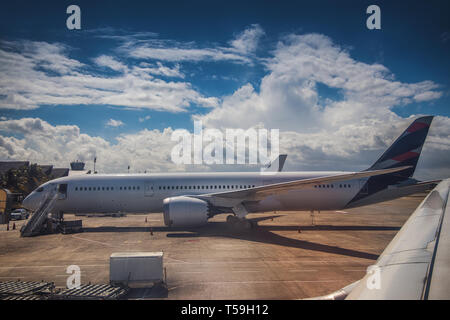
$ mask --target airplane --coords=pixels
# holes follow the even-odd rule
[[[27,209],[36,210],[50,191],[57,192],[58,196],[51,213],[62,218],[64,213],[163,213],[165,225],[170,227],[188,227],[206,225],[209,219],[217,214],[228,213],[227,223],[249,229],[255,225],[246,217],[249,213],[279,211],[311,210],[311,212],[323,210],[341,210],[352,207],[357,207],[393,199],[428,189],[436,181],[420,182],[412,178],[433,117],[425,116],[415,120],[382,155],[370,168],[359,172],[338,172],[334,171],[316,172],[270,172],[241,172],[122,174],[91,174],[63,177],[44,183],[25,198],[22,205]],[[278,158],[279,165],[283,166],[285,157]]]

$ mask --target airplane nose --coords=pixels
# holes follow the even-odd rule
[[[34,198],[33,194],[29,194],[22,202],[22,206],[27,209],[32,211],[35,210],[35,202],[33,198]]]

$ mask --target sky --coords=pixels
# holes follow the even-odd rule
[[[370,166],[413,119],[421,115],[435,115],[416,173],[417,177],[424,179],[447,178],[450,172],[450,58],[450,3],[446,1],[201,1],[129,1],[18,1],[2,5],[0,16],[0,159],[25,160],[64,167],[74,160],[86,161],[89,169],[97,156],[97,170],[104,173],[126,172],[129,165],[132,172],[197,171],[253,171],[259,168],[249,165],[181,165],[171,162],[172,134],[177,128],[193,132],[194,120],[202,121],[204,127],[224,131],[228,128],[264,128],[280,130],[280,151],[288,154],[285,170],[361,170]],[[377,4],[381,11],[381,30],[369,30],[366,26],[367,6]],[[68,5],[77,4],[81,10],[81,30],[69,30],[66,25]]]

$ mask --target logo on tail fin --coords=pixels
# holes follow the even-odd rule
[[[397,139],[377,161],[367,170],[371,170],[391,168],[403,166],[411,166],[411,168],[401,173],[403,177],[408,177],[412,176],[415,170],[420,154],[431,124],[433,116],[427,116],[416,119]]]

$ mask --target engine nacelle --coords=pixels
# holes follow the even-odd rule
[[[206,224],[209,217],[208,203],[202,200],[194,198],[182,196],[177,196],[164,199],[163,206],[164,222],[166,226],[197,226],[201,225]]]

